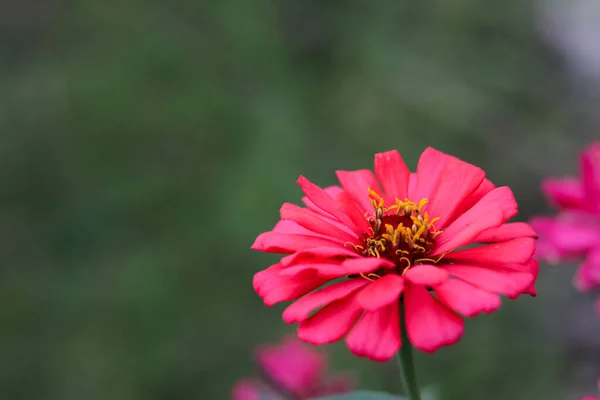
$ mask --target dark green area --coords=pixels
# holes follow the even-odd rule
[[[373,153],[398,147],[411,167],[429,144],[483,167],[497,184],[512,186],[521,205],[521,220],[542,209],[538,183],[544,173],[545,154],[564,154],[564,166],[574,162],[579,142],[564,139],[573,125],[561,61],[538,40],[529,1],[515,0],[500,2],[426,0],[418,2],[230,1],[32,1],[10,3],[0,15],[0,355],[0,397],[10,399],[80,400],[227,399],[235,380],[253,374],[252,348],[293,330],[281,320],[282,305],[266,309],[251,287],[252,275],[277,259],[248,250],[256,235],[273,227],[283,201],[298,202],[302,194],[294,182],[301,173],[322,186],[334,184],[334,169],[371,168]],[[543,272],[539,298],[505,302],[499,313],[469,321],[461,343],[432,355],[417,354],[417,370],[423,385],[437,383],[444,399],[559,399],[568,374],[561,336],[552,330],[562,320],[552,288],[570,291],[570,275]],[[399,392],[395,364],[382,365],[351,357],[342,344],[330,345],[333,369],[358,371],[361,388]],[[559,151],[551,143],[572,143]]]

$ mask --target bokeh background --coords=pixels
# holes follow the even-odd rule
[[[521,207],[520,221],[549,210],[538,188],[543,176],[577,173],[577,151],[598,135],[600,63],[598,3],[592,0],[564,2],[445,0],[364,2],[281,1],[27,0],[0,3],[0,398],[57,400],[228,399],[231,387],[239,378],[254,375],[253,348],[294,330],[280,319],[281,306],[266,308],[251,288],[252,275],[276,258],[248,250],[256,235],[273,227],[283,201],[299,201],[301,193],[294,181],[301,173],[322,186],[334,184],[334,169],[371,168],[373,153],[397,147],[412,168],[425,146],[433,146],[484,168],[495,184],[512,186]],[[600,324],[592,312],[592,299],[572,289],[573,267],[542,269],[537,297],[505,302],[498,313],[469,321],[460,344],[416,359],[422,385],[436,385],[443,399],[569,399],[592,392],[600,372]],[[332,369],[356,371],[362,388],[399,391],[395,364],[375,364],[351,356],[342,344],[328,346]]]

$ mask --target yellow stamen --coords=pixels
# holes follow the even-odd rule
[[[380,278],[380,276],[376,274],[372,273],[370,273],[367,275],[360,273],[362,274],[359,274],[361,277],[372,282]]]
[[[357,245],[349,241],[344,243],[344,247],[349,244],[350,245],[357,251],[359,251],[359,252],[364,250],[364,247],[359,245]]]

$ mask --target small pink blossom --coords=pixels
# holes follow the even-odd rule
[[[260,400],[264,399],[275,400],[282,400],[290,398],[300,400],[315,397],[349,392],[352,386],[349,376],[343,375],[326,379],[327,365],[327,357],[322,353],[293,337],[285,337],[280,344],[261,346],[257,352],[257,362],[261,371],[262,379],[243,380],[237,383],[233,390],[233,400]]]
[[[557,262],[572,259],[583,259],[581,266],[577,272],[574,281],[575,285],[582,291],[589,291],[600,288],[600,141],[592,144],[585,148],[580,157],[580,178],[553,178],[545,180],[542,184],[542,188],[549,200],[559,211],[555,217],[538,217],[533,219],[531,223],[540,236],[537,247],[536,257],[550,262]]]

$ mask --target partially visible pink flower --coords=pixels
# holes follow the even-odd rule
[[[326,380],[327,359],[324,354],[293,337],[286,337],[277,345],[266,345],[259,348],[257,354],[257,359],[263,378],[252,380],[242,380],[233,388],[233,400],[260,400],[264,399],[275,400],[292,398],[297,399],[307,399],[312,397],[329,395],[350,392],[352,385],[349,376],[336,376]]]
[[[598,390],[599,394],[595,396],[585,396],[580,399],[581,400],[600,400],[600,378],[597,383]]]
[[[580,259],[584,260],[574,279],[575,284],[581,291],[589,291],[600,288],[600,142],[595,142],[584,149],[580,158],[580,178],[573,178],[547,179],[542,183],[542,188],[549,200],[559,211],[555,217],[538,217],[533,219],[531,223],[540,236],[536,253],[536,258],[551,262],[557,262],[572,259]]]

